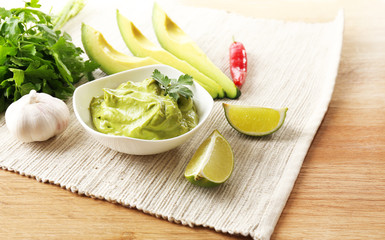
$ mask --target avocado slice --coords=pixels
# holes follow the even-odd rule
[[[123,39],[127,46],[133,54],[138,57],[150,57],[162,63],[173,67],[184,73],[192,76],[196,82],[206,89],[213,98],[224,98],[224,93],[223,88],[213,80],[208,77],[200,72],[195,68],[189,64],[185,61],[179,59],[159,46],[156,45],[149,40],[139,31],[134,24],[122,15],[117,10],[117,20],[121,35],[122,35]]]
[[[180,59],[185,61],[216,82],[223,87],[224,90],[227,97],[232,98],[238,98],[241,92],[231,79],[226,76],[207,56],[199,47],[178,25],[173,22],[157,3],[154,3],[152,17],[153,27],[160,45],[166,50]]]
[[[83,23],[82,22],[81,33],[81,37],[84,48],[86,53],[90,59],[100,65],[100,69],[108,74],[112,74],[126,70],[149,65],[159,64],[159,62],[149,57],[142,58],[133,56],[129,56],[122,53],[116,50],[107,42],[102,34],[93,28]]]

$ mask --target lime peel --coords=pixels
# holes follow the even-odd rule
[[[251,136],[264,136],[269,135],[275,132],[280,129],[284,122],[286,117],[286,113],[289,108],[270,108],[253,106],[239,105],[235,105],[224,103],[223,104],[226,118],[230,125],[236,130],[244,134]]]
[[[234,160],[233,153],[230,145],[224,137],[215,129],[212,134],[200,145],[192,158],[186,168],[185,173],[185,178],[192,183],[199,186],[206,187],[213,187],[223,183],[230,177],[233,170]]]

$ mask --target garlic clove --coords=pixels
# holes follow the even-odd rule
[[[6,111],[5,118],[7,127],[11,133],[13,135],[18,139],[23,142],[45,141],[52,137],[61,133],[68,127],[70,115],[67,105],[61,100],[44,93],[38,93],[34,90],[31,90],[31,92],[10,105]]]

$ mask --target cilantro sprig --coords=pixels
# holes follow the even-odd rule
[[[38,0],[26,1],[24,8],[15,8],[8,10],[0,7],[0,112],[2,112],[13,102],[33,89],[39,92],[44,92],[61,99],[65,99],[71,96],[75,88],[74,84],[78,82],[83,76],[89,79],[93,79],[92,73],[98,66],[94,63],[90,61],[84,61],[81,55],[83,52],[81,48],[75,46],[72,42],[70,35],[55,28],[53,21],[54,17],[39,11],[40,5]]]
[[[181,95],[182,96],[186,98],[194,97],[193,96],[193,92],[187,87],[193,84],[193,78],[189,75],[188,74],[182,75],[177,79],[172,79],[167,76],[162,74],[158,69],[155,69],[152,74],[152,78],[157,81],[160,87],[165,91],[165,95],[169,94],[168,95],[176,100],[177,102]]]

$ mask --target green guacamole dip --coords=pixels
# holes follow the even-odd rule
[[[104,89],[104,96],[97,97],[93,98],[90,104],[91,115],[95,128],[102,133],[143,139],[154,140],[167,139],[181,135],[187,132],[196,126],[199,121],[195,106],[191,98],[186,98],[181,96],[177,102],[168,95],[164,95],[164,91],[162,90],[154,79],[150,78],[140,82],[129,82],[121,84],[117,89]]]

